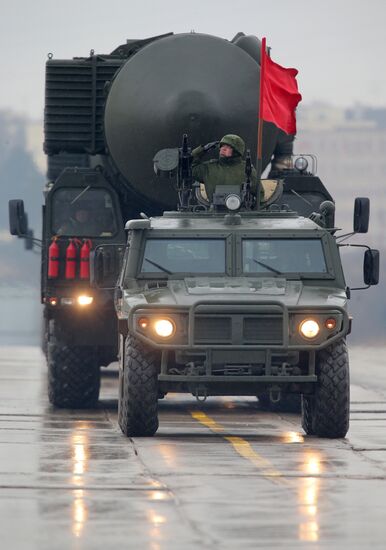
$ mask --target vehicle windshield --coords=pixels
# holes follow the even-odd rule
[[[283,273],[327,273],[327,269],[323,249],[322,243],[320,239],[244,239],[242,243],[242,264],[244,273],[271,273],[279,275]]]
[[[53,234],[68,236],[91,237],[111,237],[117,232],[116,219],[114,213],[113,202],[110,194],[106,189],[88,187],[82,188],[77,187],[69,188],[67,187],[56,190],[52,199],[52,222],[51,227]]]
[[[168,275],[176,273],[225,273],[225,239],[177,239],[171,238],[165,239],[147,239],[140,272],[144,274],[153,273],[165,273]]]

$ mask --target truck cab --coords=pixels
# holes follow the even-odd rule
[[[41,299],[43,306],[43,349],[47,356],[48,370],[48,395],[51,403],[57,407],[80,408],[95,406],[98,400],[100,385],[100,368],[117,359],[117,341],[116,316],[114,308],[113,291],[125,247],[125,236],[120,203],[116,192],[100,171],[88,168],[65,168],[53,184],[46,186],[43,210],[43,231],[42,240],[38,242],[42,252],[41,277]],[[96,247],[103,247],[106,257],[104,279],[110,289],[92,288],[90,282],[90,259]],[[11,232],[22,237],[27,230],[23,221],[23,201],[17,200],[10,203]]]

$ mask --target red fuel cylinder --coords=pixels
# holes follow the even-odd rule
[[[76,271],[77,248],[76,247],[73,239],[70,240],[69,244],[66,250],[65,279],[75,279]]]
[[[55,238],[49,247],[48,252],[48,278],[53,279],[58,277],[59,273],[59,248]]]
[[[80,253],[80,278],[86,280],[84,279],[89,279],[90,275],[90,252],[92,244],[90,239],[85,239],[81,248]]]

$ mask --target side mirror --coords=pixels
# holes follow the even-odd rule
[[[370,208],[370,200],[367,198],[355,198],[354,208],[353,229],[355,233],[367,233],[369,224]]]
[[[103,284],[105,267],[104,266],[104,258],[103,249],[98,247],[94,250],[90,252],[90,286],[100,288]]]
[[[116,282],[121,268],[125,246],[120,244],[104,244],[98,246],[90,253],[90,284],[95,287],[105,289],[111,289],[115,288]]]
[[[379,281],[379,250],[373,249],[367,249],[364,255],[363,274],[365,284],[370,286],[377,285]]]
[[[27,235],[28,228],[28,224],[27,217],[24,210],[24,201],[19,199],[9,200],[9,226],[11,235],[15,235],[21,237]]]

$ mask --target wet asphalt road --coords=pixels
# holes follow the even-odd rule
[[[198,403],[190,396],[172,395],[160,402],[160,428],[155,437],[131,440],[122,436],[117,426],[117,370],[104,370],[100,409],[93,411],[74,411],[54,410],[48,404],[45,386],[46,369],[44,360],[38,348],[2,348],[0,353],[0,549],[77,549],[136,548],[153,550],[203,548],[213,549],[266,548],[386,548],[386,349],[351,349],[352,385],[352,411],[350,432],[345,440],[326,440],[303,436],[298,415],[261,412],[256,401],[250,398],[211,398],[205,403]]]

